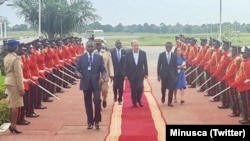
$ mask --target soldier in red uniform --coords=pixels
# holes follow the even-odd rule
[[[47,39],[46,40],[45,39],[43,43],[44,49],[43,48],[44,55],[44,59],[43,57],[44,61],[45,69],[46,78],[53,83],[50,83],[48,82],[46,82],[46,84],[45,88],[53,94],[55,93],[55,85],[53,84],[51,84],[56,82],[56,78],[54,78],[52,74],[53,72],[54,62],[52,58],[53,52],[54,54],[53,48],[52,50],[50,44]],[[43,93],[43,101],[46,102],[52,102],[53,100],[49,98],[49,94],[47,93]]]
[[[19,45],[19,48],[18,55],[20,55],[22,60],[23,72],[23,80],[25,93],[23,97],[23,100],[24,106],[20,108],[19,109],[17,123],[19,125],[28,125],[31,123],[25,119],[25,114],[27,109],[29,105],[27,104],[29,104],[27,100],[29,95],[28,96],[29,88],[29,80],[27,78],[27,74],[29,73],[29,69],[27,72],[27,65],[25,61],[24,62],[25,57],[24,56],[25,48],[23,43]]]
[[[202,70],[204,71],[203,76],[200,76],[204,78],[204,82],[201,85],[204,83],[205,83],[205,81],[211,77],[211,73],[210,75],[209,70],[205,69],[205,67],[208,63],[208,62],[211,58],[213,50],[213,40],[214,39],[210,38],[207,49],[206,48],[206,52],[205,55],[197,66],[201,66]],[[201,92],[202,92],[208,87],[209,87],[211,82],[208,82],[208,83],[204,85],[198,90],[196,91]]]
[[[225,76],[223,76],[222,81],[223,81],[228,85],[226,86],[230,86],[229,92],[230,103],[230,107],[232,111],[232,114],[228,115],[231,117],[235,117],[240,115],[239,101],[238,97],[238,93],[234,87],[232,87],[232,85],[234,82],[237,71],[239,70],[241,59],[240,52],[241,54],[241,47],[239,46],[232,46],[231,54],[230,56],[230,60],[231,60],[226,70]]]
[[[225,41],[223,41],[223,49],[220,60],[218,64],[217,68],[213,74],[211,75],[216,78],[217,82],[219,81],[221,83],[217,85],[216,84],[215,89],[219,89],[220,92],[228,87],[224,80],[223,82],[222,79],[222,77],[225,76],[227,67],[231,60],[230,59],[230,53],[229,49],[231,45],[231,42]],[[218,106],[219,109],[222,109],[229,108],[229,91],[225,91],[224,93],[220,95],[221,105]]]
[[[238,121],[242,124],[248,124],[250,120],[250,107],[249,103],[250,97],[250,49],[247,47],[245,47],[245,51],[243,54],[242,59],[243,59],[240,65],[240,67],[236,74],[235,81],[232,85],[232,87],[236,87],[236,88],[240,95],[240,99],[242,101],[240,102],[241,106],[241,112],[242,120]]]
[[[194,60],[194,65],[198,67],[197,72],[197,77],[202,74],[204,70],[203,69],[203,68],[200,63],[201,63],[202,59],[205,58],[206,52],[208,47],[207,44],[207,39],[199,39],[201,40],[199,50],[197,56]],[[199,80],[198,83],[200,85],[204,83],[205,82],[204,79],[204,75],[200,76],[198,80]],[[204,91],[204,89],[201,90]]]
[[[45,82],[44,78],[45,78],[44,72],[42,68],[44,67],[44,65],[40,63],[42,56],[41,49],[42,51],[42,45],[40,41],[36,41],[32,49],[30,56],[31,61],[30,62],[30,68],[33,81],[38,82],[38,84],[42,86],[43,87],[45,87]],[[42,105],[43,97],[43,92],[38,86],[34,85],[35,86],[31,88],[32,94],[35,94],[35,108],[38,109],[43,109],[48,108]]]
[[[190,44],[189,50],[187,56],[187,62],[189,67],[191,67],[190,71],[194,71],[192,70],[196,69],[196,67],[194,63],[194,61],[198,53],[198,49],[197,44],[196,45],[197,40],[193,38],[192,38],[189,40]],[[196,87],[194,82],[192,85],[191,83],[196,77],[196,71],[192,72],[188,77],[187,75],[187,84],[192,86],[189,87],[191,88],[195,88]]]
[[[219,48],[220,48],[221,43],[217,40],[212,40],[214,41],[213,43],[214,47],[211,58],[207,64],[205,65],[204,69],[208,71],[211,74],[213,74],[216,70],[221,57],[221,52]],[[219,91],[218,87],[215,87],[208,91],[208,94],[205,94],[205,96],[212,96],[218,93]],[[217,81],[215,77],[211,76],[211,79],[208,88],[215,84]],[[219,101],[219,98],[217,97],[215,98],[213,98],[215,99],[210,101]]]

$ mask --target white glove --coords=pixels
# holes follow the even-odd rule
[[[250,79],[246,79],[245,81],[244,79],[244,84],[246,84],[250,82]]]
[[[37,80],[39,78],[36,76],[32,76],[32,79]]]
[[[23,78],[23,82],[29,82],[31,80]]]
[[[44,73],[46,71],[44,70],[39,70],[40,73]]]

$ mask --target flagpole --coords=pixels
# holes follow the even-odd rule
[[[222,22],[221,24],[222,20],[222,0],[220,0],[220,22],[219,31],[219,35],[218,40],[221,41],[222,30],[222,26],[221,28],[222,24],[221,26]]]

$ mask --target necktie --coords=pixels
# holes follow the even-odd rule
[[[120,49],[119,48],[117,52],[118,62],[120,62],[121,57],[120,53]]]
[[[90,66],[92,63],[92,55],[93,54],[89,53],[89,60]]]

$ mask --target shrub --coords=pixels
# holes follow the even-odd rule
[[[0,99],[0,125],[4,124],[2,123],[10,122],[9,116],[10,118],[9,111],[9,110],[7,106],[8,105],[6,99],[2,99],[1,101]]]
[[[4,98],[6,98],[7,95],[5,93],[5,86],[4,85],[0,85],[0,100]]]

